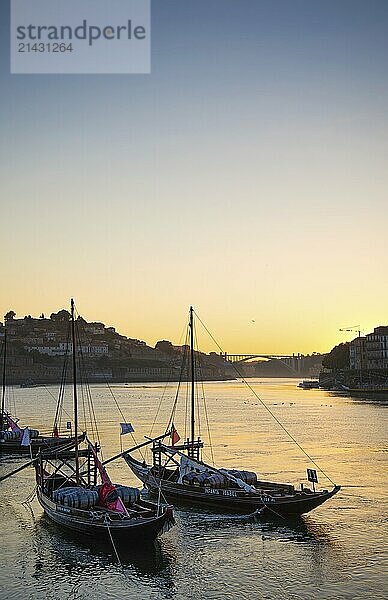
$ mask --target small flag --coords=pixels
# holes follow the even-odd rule
[[[30,444],[30,431],[28,427],[26,427],[23,431],[23,433],[21,441],[21,446],[29,446]]]
[[[172,422],[171,434],[172,446],[173,446],[181,439],[173,423]]]
[[[120,423],[121,428],[121,432],[120,435],[125,435],[125,434],[134,432],[134,429],[131,423]]]
[[[17,419],[15,422],[9,415],[5,414],[5,418],[8,425],[11,429],[12,431],[20,433],[23,432],[17,424]]]
[[[307,475],[308,481],[315,483],[318,483],[318,479],[316,470],[312,469],[307,469]]]
[[[70,430],[72,429],[72,423],[71,421],[67,421],[66,427],[69,431]]]

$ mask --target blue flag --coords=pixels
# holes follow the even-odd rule
[[[124,435],[125,434],[134,432],[134,429],[131,423],[120,423],[121,428],[121,432],[120,435]]]

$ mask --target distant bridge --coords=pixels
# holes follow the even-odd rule
[[[252,353],[248,354],[230,354],[225,352],[221,354],[225,361],[232,363],[238,363],[245,362],[256,359],[262,359],[267,360],[276,359],[284,364],[293,371],[299,372],[303,368],[304,364],[304,355],[299,353],[290,355],[290,354],[285,355],[273,354]]]

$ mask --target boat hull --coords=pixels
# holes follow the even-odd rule
[[[113,540],[118,543],[125,543],[134,540],[152,540],[162,533],[169,530],[174,522],[171,507],[162,507],[160,515],[148,518],[136,517],[129,519],[111,519],[108,513],[103,511],[75,509],[55,503],[43,493],[38,486],[37,497],[47,517],[61,527],[69,531],[104,541]]]
[[[321,505],[339,491],[340,486],[335,486],[331,491],[313,492],[297,492],[287,495],[274,495],[246,492],[234,489],[218,489],[192,486],[159,479],[145,466],[128,455],[123,456],[128,465],[136,476],[140,479],[152,495],[159,494],[159,488],[168,500],[200,505],[211,507],[221,512],[229,511],[247,514],[259,511],[261,515],[269,516],[294,516],[307,513]]]
[[[14,439],[8,440],[0,439],[0,452],[11,454],[26,454],[35,456],[40,450],[54,452],[54,451],[70,444],[75,441],[75,438],[69,438],[39,437],[31,440],[31,446],[21,446],[20,439]]]

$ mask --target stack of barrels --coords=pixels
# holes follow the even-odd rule
[[[182,480],[183,484],[188,485],[199,487],[204,487],[223,488],[228,487],[228,480],[225,476],[220,473],[205,471],[199,473],[192,471],[183,476]]]
[[[257,484],[257,475],[253,472],[237,470],[225,470],[214,472],[205,471],[198,473],[194,471],[188,473],[183,476],[182,479],[183,484],[199,487],[209,487],[217,489],[228,488],[234,482],[227,476],[229,475],[236,479],[239,479],[248,484],[253,486]]]
[[[7,430],[9,431],[4,431],[2,437],[6,440],[16,440],[21,438],[21,432],[17,431]]]
[[[140,489],[117,484],[115,484],[115,488],[112,495],[112,500],[118,497],[123,501],[124,505],[129,506],[139,501],[140,497]],[[101,486],[102,485],[98,485],[91,488],[99,493]],[[111,500],[107,497],[108,501]]]
[[[3,432],[3,439],[10,440],[14,440],[21,439],[23,435],[23,430],[18,431],[8,430]],[[35,429],[29,429],[30,439],[35,439],[40,436],[39,435],[39,431]]]
[[[240,479],[244,482],[248,484],[253,486],[257,484],[257,474],[253,472],[241,470],[237,470],[234,469],[230,470],[225,470],[226,473],[236,478],[236,479]]]
[[[54,491],[53,496],[53,500],[58,503],[72,508],[85,509],[92,508],[98,501],[98,493],[96,490],[86,489],[79,487],[65,487]]]
[[[127,506],[134,504],[139,501],[140,497],[140,490],[136,488],[125,486],[120,485],[116,485],[116,489],[118,497],[120,497],[124,504]]]

